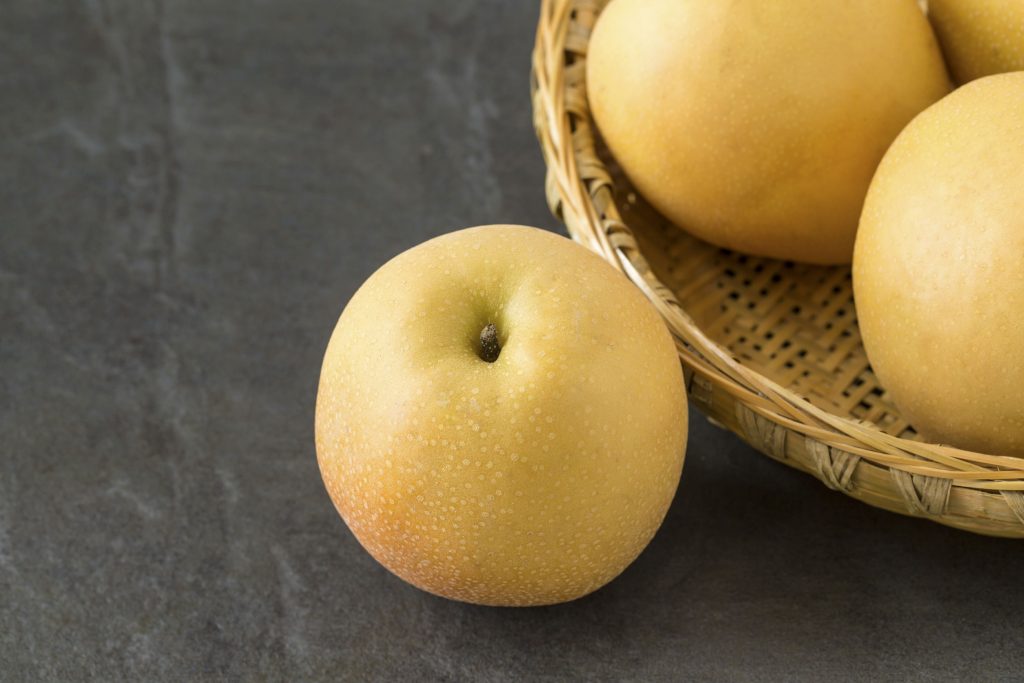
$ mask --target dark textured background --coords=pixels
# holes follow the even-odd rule
[[[339,680],[708,679],[1020,679],[1024,658],[1024,545],[978,537],[869,509],[759,455],[696,417],[681,490],[662,531],[637,562],[605,590],[565,606],[525,610],[478,608],[430,597],[392,577],[362,551],[336,515],[319,481],[312,439],[313,402],[321,354],[337,316],[356,287],[387,258],[433,235],[482,222],[516,222],[560,229],[544,207],[542,162],[531,128],[527,74],[537,8],[531,0],[381,0],[4,0],[0,10],[0,674],[3,680]]]

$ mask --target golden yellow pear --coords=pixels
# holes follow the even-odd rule
[[[1024,70],[1024,0],[929,0],[929,14],[953,75],[958,82],[964,83],[983,76],[1007,72]]]
[[[316,450],[326,488],[348,526],[373,557],[400,577],[424,590],[458,600],[494,605],[534,605],[567,601],[595,590],[619,574],[642,551],[660,525],[677,488],[687,439],[687,405],[682,373],[674,342],[657,312],[634,285],[597,256],[565,238],[533,228],[494,226],[454,232],[417,246],[386,263],[358,290],[341,315],[325,354],[316,405]]]
[[[823,264],[849,263],[862,202],[877,164],[896,135],[918,113],[950,91],[949,79],[934,34],[916,0],[858,0],[854,2],[811,0],[614,0],[599,16],[587,53],[587,89],[593,115],[610,150],[642,195],[675,224],[716,245],[758,255]]]
[[[911,423],[929,440],[987,453],[1024,455],[1024,72],[974,80],[922,114],[900,135],[884,159],[869,191],[857,239],[853,267],[855,298],[864,345],[877,375]]]

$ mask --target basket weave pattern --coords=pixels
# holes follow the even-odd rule
[[[828,486],[875,506],[987,535],[1024,538],[1024,458],[979,454],[921,441],[879,384],[864,354],[856,322],[849,268],[808,266],[746,256],[712,247],[670,224],[637,196],[598,138],[590,116],[585,87],[585,60],[590,31],[607,0],[543,0],[532,65],[534,122],[548,168],[546,188],[549,205],[575,240],[594,250],[638,285],[660,312],[676,340],[691,400],[716,423],[729,429],[766,455],[813,475]]]

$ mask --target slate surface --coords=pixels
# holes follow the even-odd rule
[[[516,222],[560,229],[544,207],[542,162],[531,129],[527,76],[537,6],[530,1],[220,0],[4,0],[0,19],[0,680],[345,680],[994,679],[1019,678],[1024,660],[1024,545],[969,535],[869,509],[756,454],[733,437],[695,417],[684,482],[663,529],[635,565],[606,589],[570,605],[532,610],[497,610],[456,604],[423,594],[390,576],[361,550],[330,505],[319,479],[312,441],[312,411],[320,357],[335,319],[354,289],[387,258],[431,236],[477,223]]]

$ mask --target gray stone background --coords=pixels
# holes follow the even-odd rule
[[[483,609],[430,597],[392,577],[361,550],[329,503],[318,476],[312,437],[314,396],[321,354],[338,313],[358,285],[387,258],[433,235],[474,224],[514,221],[559,230],[543,200],[543,165],[531,128],[527,75],[538,4],[527,0],[249,0],[5,0],[0,7],[0,679],[7,680],[757,680],[1019,680],[1024,662],[1024,547],[871,510],[755,453],[696,417],[683,482],[664,527],[642,557],[607,589],[568,605],[528,610]]]

